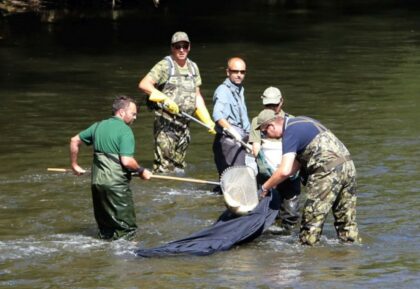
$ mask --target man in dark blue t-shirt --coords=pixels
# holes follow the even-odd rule
[[[306,186],[308,196],[304,206],[299,238],[303,244],[313,245],[319,241],[327,214],[331,208],[335,219],[335,226],[339,239],[345,242],[359,241],[356,219],[356,171],[349,152],[342,142],[329,130],[316,120],[303,116],[292,118],[278,116],[271,110],[264,109],[258,116],[257,124],[260,131],[271,138],[282,138],[283,154],[281,164],[272,176],[262,185],[261,195],[265,196],[268,191],[291,176],[299,170]]]

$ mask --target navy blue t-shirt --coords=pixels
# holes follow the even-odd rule
[[[298,154],[302,152],[306,147],[320,132],[318,128],[309,120],[311,120],[320,125],[319,121],[306,117],[296,117],[292,118],[285,118],[285,127],[282,138],[283,155],[289,153],[293,152]]]

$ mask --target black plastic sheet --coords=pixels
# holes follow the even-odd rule
[[[272,191],[271,195],[263,198],[255,209],[247,215],[238,217],[226,210],[213,225],[180,240],[170,242],[164,245],[152,248],[140,248],[135,251],[136,256],[149,257],[159,257],[183,254],[196,255],[202,256],[212,254],[216,252],[229,250],[232,246],[250,242],[258,237],[269,227],[273,224],[278,213],[279,207],[279,196],[277,191]]]

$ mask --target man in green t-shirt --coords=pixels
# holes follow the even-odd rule
[[[112,107],[113,117],[95,123],[72,138],[70,142],[70,157],[72,169],[76,175],[82,175],[86,171],[78,165],[78,156],[80,145],[84,143],[93,146],[94,154],[92,168],[92,180],[91,187],[95,219],[99,229],[99,238],[104,239],[114,240],[122,237],[128,239],[134,237],[137,226],[135,220],[135,213],[132,192],[129,186],[132,172],[138,172],[140,178],[147,180],[151,178],[151,172],[140,166],[134,157],[135,149],[135,139],[131,128],[129,127],[137,117],[137,107],[134,100],[125,96],[118,96],[114,101]]]
[[[154,133],[155,148],[154,155],[154,172],[169,172],[177,168],[183,169],[186,165],[185,161],[186,153],[190,140],[189,119],[184,117],[182,113],[190,115],[195,114],[209,129],[210,133],[215,134],[214,128],[214,124],[209,114],[200,91],[200,87],[202,82],[197,64],[190,60],[188,56],[191,48],[191,44],[188,35],[184,32],[177,32],[172,36],[171,43],[171,55],[165,57],[163,60],[159,61],[139,83],[139,88],[149,96],[148,101],[156,104],[152,106],[155,110]]]

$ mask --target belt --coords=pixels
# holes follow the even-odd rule
[[[346,156],[339,157],[336,159],[327,163],[321,167],[318,168],[313,171],[313,173],[323,173],[331,171],[333,169],[339,165],[351,160],[350,154]]]

